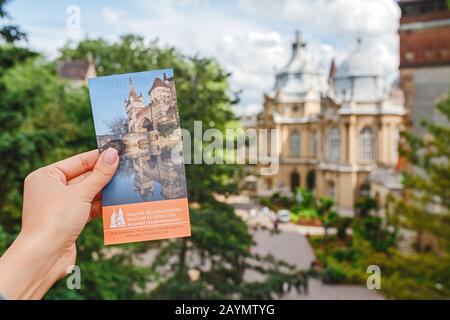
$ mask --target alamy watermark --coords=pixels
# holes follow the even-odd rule
[[[70,275],[68,276],[66,281],[66,285],[69,290],[80,290],[81,288],[81,270],[79,266],[75,265],[67,266],[66,273]]]
[[[279,168],[278,142],[278,129],[235,129],[229,128],[224,131],[214,128],[209,128],[203,131],[203,125],[201,121],[194,121],[194,125],[193,136],[187,129],[180,129],[180,133],[183,141],[183,145],[182,151],[181,146],[176,147],[172,150],[171,159],[177,163],[181,163],[184,158],[184,164],[204,164],[208,165],[219,164],[240,164],[259,165],[260,175],[272,175],[277,173]],[[184,153],[182,158],[181,151]]]
[[[377,265],[369,265],[366,270],[366,273],[370,274],[370,276],[368,276],[366,284],[368,289],[372,290],[377,289],[375,290],[380,290],[381,288],[381,268]]]

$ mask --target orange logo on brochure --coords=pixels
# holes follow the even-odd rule
[[[142,241],[163,239],[181,237],[186,237],[191,235],[189,216],[188,203],[187,198],[179,199],[129,204],[110,206],[103,207],[104,235],[105,244],[115,244]]]

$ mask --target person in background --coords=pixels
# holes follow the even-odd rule
[[[87,223],[101,214],[101,191],[111,179],[116,171],[119,163],[119,157],[116,149],[110,148],[100,154],[98,150],[83,153],[39,169],[33,172],[26,177],[24,184],[22,223],[21,231],[13,243],[0,259],[0,298],[5,299],[41,299],[55,282],[69,273],[76,260],[76,249],[75,242]]]

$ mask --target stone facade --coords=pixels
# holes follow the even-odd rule
[[[292,56],[286,67],[276,74],[274,89],[265,95],[263,110],[257,117],[254,127],[258,129],[277,128],[278,134],[270,139],[277,139],[277,153],[280,163],[278,172],[270,176],[258,176],[257,195],[270,195],[275,193],[290,194],[299,186],[314,190],[317,196],[329,196],[335,199],[339,212],[343,215],[352,215],[355,201],[361,195],[383,196],[371,187],[371,175],[378,170],[395,171],[397,160],[398,133],[402,125],[404,110],[401,90],[396,86],[389,86],[374,56],[362,50],[360,40],[353,52],[337,68],[333,61],[328,72],[323,72],[310,63],[305,43],[298,34],[292,46]]]

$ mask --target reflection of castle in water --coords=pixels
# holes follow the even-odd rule
[[[128,117],[127,124],[127,133],[113,134],[97,136],[97,141],[101,151],[109,147],[117,148],[121,157],[117,175],[133,176],[133,190],[144,201],[183,198],[187,196],[184,167],[183,161],[178,161],[172,158],[173,151],[177,151],[176,156],[182,157],[182,143],[177,110],[175,88],[172,78],[168,78],[164,75],[164,80],[156,78],[149,92],[150,102],[146,107],[142,95],[137,95],[130,78],[130,90],[129,97],[125,101],[124,107]]]
[[[104,146],[100,149],[105,149],[112,146],[118,149],[121,155],[120,165],[118,171],[118,175],[133,175],[134,179],[133,183],[134,191],[142,196],[142,199],[149,199],[156,190],[155,185],[157,184],[161,185],[160,192],[163,197],[167,199],[183,198],[187,196],[186,188],[184,166],[183,162],[172,158],[173,151],[181,151],[176,155],[182,157],[182,145],[181,141],[162,140],[157,142],[151,141],[148,133],[142,133],[138,134],[130,134],[120,137],[112,135],[97,136],[98,144]]]
[[[170,199],[186,197],[186,190],[184,168],[182,163],[175,163],[170,159],[164,159],[163,156],[155,154],[137,158],[125,158],[122,169],[125,174],[134,174],[134,188],[135,192],[141,195],[143,199],[148,199],[156,191],[155,184],[159,183],[161,187],[160,192],[163,197],[167,199]]]

